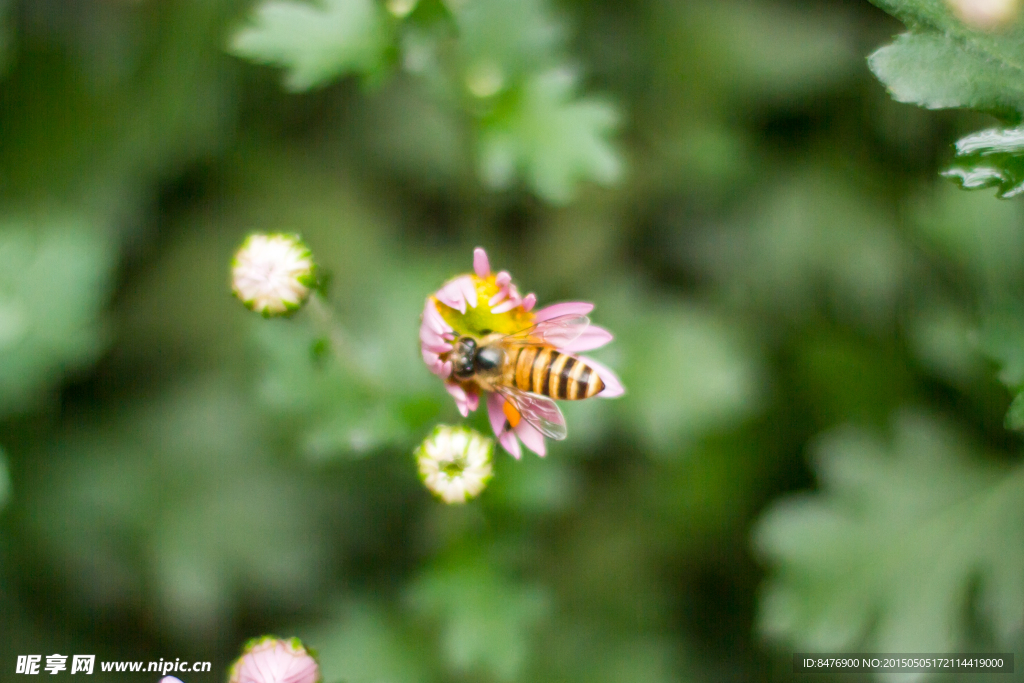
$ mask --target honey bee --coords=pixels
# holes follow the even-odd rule
[[[566,437],[565,419],[553,399],[578,400],[593,397],[602,391],[605,385],[594,368],[573,354],[557,350],[578,338],[590,324],[589,317],[578,315],[564,315],[549,319],[510,335],[487,334],[478,339],[469,335],[455,338],[448,360],[452,362],[452,378],[463,383],[475,383],[481,390],[495,392],[505,399],[504,413],[513,429],[522,418],[549,438],[560,440]]]

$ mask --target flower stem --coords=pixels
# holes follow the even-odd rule
[[[351,357],[351,350],[349,341],[342,327],[336,322],[334,310],[318,291],[314,291],[309,298],[307,306],[316,330],[328,341],[333,352],[341,360]]]

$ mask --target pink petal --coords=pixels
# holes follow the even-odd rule
[[[453,348],[445,341],[444,337],[430,329],[425,325],[421,325],[419,336],[424,347],[442,347],[430,349],[438,353],[443,353],[451,350]]]
[[[460,284],[457,280],[453,280],[442,287],[435,295],[440,302],[464,314],[466,310],[466,299]]]
[[[432,297],[427,299],[423,315],[423,321],[432,330],[439,334],[447,333],[453,331],[438,310]]]
[[[505,400],[498,394],[493,392],[488,394],[487,399],[488,416],[493,430],[496,436],[500,437],[505,426],[506,421],[506,417],[503,411]]]
[[[523,419],[515,428],[515,433],[527,448],[533,451],[539,456],[544,457],[546,453],[544,438],[540,432]]]
[[[507,289],[508,293],[509,300],[514,301],[516,306],[520,306],[522,302],[522,298],[520,294],[514,284],[510,284]]]
[[[451,376],[452,364],[450,361],[444,361],[438,360],[433,363],[428,365],[431,372],[439,377],[443,379],[447,379]]]
[[[426,349],[421,348],[421,352],[424,362],[429,366],[440,362],[438,354],[430,351]]]
[[[596,396],[602,398],[614,398],[624,394],[625,390],[619,378],[611,369],[589,357],[579,356],[580,359],[597,371],[598,375],[605,385],[605,388]]]
[[[529,293],[524,298],[522,304],[523,309],[527,311],[531,311],[535,305],[537,299],[535,293]]]
[[[499,288],[504,289],[510,284],[512,280],[512,276],[506,271],[500,271],[496,277],[496,283]]]
[[[471,308],[477,308],[478,303],[476,287],[475,283],[471,277],[467,276],[458,279],[462,290],[463,296]]]
[[[469,390],[465,393],[467,394],[467,405],[470,412],[473,412],[477,410],[479,405],[479,393],[475,390]]]
[[[495,295],[490,298],[488,302],[488,306],[492,308],[502,301],[508,297],[508,293],[507,289],[500,289]]]
[[[483,248],[476,248],[474,251],[474,257],[473,261],[475,274],[481,278],[486,278],[491,274],[488,256]]]
[[[605,329],[598,326],[591,325],[576,339],[559,349],[571,353],[575,353],[592,350],[603,346],[612,341],[613,335]]]
[[[443,336],[445,332],[444,328],[439,324],[437,319],[429,316],[429,314],[425,314],[421,326],[421,335],[424,329],[425,329],[437,336]]]
[[[501,446],[514,457],[517,459],[521,459],[521,451],[518,439],[513,431],[507,431],[497,438]]]
[[[518,306],[519,302],[514,299],[508,299],[497,306],[493,307],[490,311],[494,314],[499,314],[504,313],[513,309]]]
[[[467,417],[469,412],[467,396],[466,391],[458,384],[445,382],[445,387],[448,392],[454,399],[460,413],[463,417]]]
[[[585,315],[591,312],[594,308],[593,304],[582,302],[569,302],[565,303],[555,304],[541,309],[535,313],[535,322],[539,322],[562,315]]]
[[[439,354],[444,353],[451,351],[453,347],[449,344],[445,343],[430,344],[424,343],[421,346],[423,350],[424,350]]]

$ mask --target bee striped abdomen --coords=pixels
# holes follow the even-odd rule
[[[548,385],[548,381],[553,357],[560,355],[558,351],[545,347],[538,352],[533,362],[531,374],[531,388],[527,390],[537,394],[546,395],[545,389]]]
[[[590,366],[573,355],[561,352],[552,347],[523,346],[514,354],[510,365],[511,373],[511,382],[515,387],[528,392],[564,400],[579,400],[595,396],[605,387],[604,383]]]
[[[526,346],[521,348],[516,360],[513,380],[516,387],[526,391],[532,391],[532,374],[534,363],[539,350],[538,347]]]

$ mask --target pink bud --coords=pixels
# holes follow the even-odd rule
[[[319,666],[315,658],[306,650],[298,639],[282,640],[269,635],[247,642],[242,655],[231,668],[229,683],[319,683],[320,677]]]

